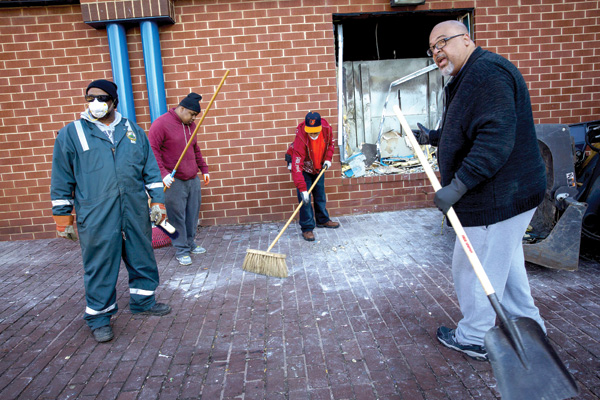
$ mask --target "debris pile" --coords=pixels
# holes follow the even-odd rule
[[[342,165],[342,176],[346,178],[395,174],[419,173],[424,172],[423,167],[419,161],[414,155],[402,157],[393,157],[376,159],[370,163],[362,152],[358,152],[349,157]],[[428,159],[429,163],[434,171],[438,171],[437,160],[434,155],[430,153]]]

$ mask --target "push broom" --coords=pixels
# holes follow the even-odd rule
[[[285,259],[287,258],[285,254],[272,253],[270,252],[301,208],[304,202],[300,202],[296,209],[283,228],[266,251],[247,249],[247,253],[242,268],[247,271],[260,274],[282,278],[288,277],[288,271]],[[324,167],[321,171],[314,182],[308,190],[309,195],[326,170],[328,168]]]

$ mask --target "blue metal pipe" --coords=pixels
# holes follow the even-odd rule
[[[130,66],[127,47],[126,33],[123,25],[116,23],[110,23],[106,25],[113,78],[114,82],[118,87],[119,102],[118,109],[121,114],[128,119],[136,122],[136,118],[133,97]]]
[[[157,23],[153,21],[144,21],[140,23],[146,79],[151,120],[152,122],[161,115],[167,112],[166,95],[165,90],[162,59],[161,56],[161,50],[158,27]]]

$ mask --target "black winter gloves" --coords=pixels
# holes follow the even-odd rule
[[[443,187],[437,191],[434,198],[434,202],[438,209],[446,215],[448,211],[468,190],[467,188],[456,176],[449,185]]]
[[[430,130],[426,128],[421,124],[417,123],[419,130],[412,130],[418,143],[421,145],[426,145],[430,143],[429,140],[429,134]]]

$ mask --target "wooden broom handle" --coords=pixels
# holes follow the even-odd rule
[[[449,208],[447,215],[464,250],[487,296],[495,293],[490,281],[465,232],[453,208]],[[394,105],[393,108],[399,121],[409,140],[430,181],[432,186],[436,192],[442,188],[435,174],[416,139],[410,127],[398,105]]]
[[[222,79],[216,91],[213,95],[211,99],[195,129],[192,135],[186,145],[178,161],[173,170],[176,171],[181,163],[183,158],[191,144],[193,139],[197,134],[199,128],[202,124],[218,93],[223,85],[225,80],[229,74],[230,70],[228,69]],[[165,185],[163,190],[164,192],[169,188]]]
[[[290,218],[289,219],[283,228],[271,244],[268,249],[267,252],[271,252],[270,251],[274,246],[279,239],[290,224],[293,219],[299,211],[303,205],[303,202],[301,201]],[[310,194],[317,183],[326,170],[328,168],[323,168],[317,177],[317,178],[313,183],[308,191],[309,196]]]

